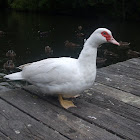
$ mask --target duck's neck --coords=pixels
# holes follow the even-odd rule
[[[97,46],[98,48],[97,44],[92,44],[92,45],[89,43],[85,42],[84,47],[79,56],[78,60],[81,66],[85,67],[86,69],[86,67],[89,68],[89,67],[93,69],[94,68],[96,68],[96,64],[97,50]]]

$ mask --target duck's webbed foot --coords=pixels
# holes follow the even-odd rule
[[[66,109],[70,108],[71,107],[76,107],[73,103],[72,101],[66,100],[63,99],[61,94],[59,94],[58,98],[59,96],[59,101],[62,107]]]

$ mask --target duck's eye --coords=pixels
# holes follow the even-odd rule
[[[109,35],[106,31],[104,31],[100,33],[103,34],[101,35],[105,37]]]
[[[103,35],[107,35],[107,33],[105,32],[103,32]]]

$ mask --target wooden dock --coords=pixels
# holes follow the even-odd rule
[[[98,69],[96,81],[93,87],[83,93],[83,95],[75,99],[72,99],[77,107],[78,108],[71,108],[67,110],[63,109],[59,104],[58,99],[55,97],[45,96],[32,86],[25,87],[21,89],[17,89],[4,92],[0,92],[0,140],[124,140],[122,139],[131,140],[140,140],[140,58],[135,58],[129,60],[112,65],[104,68]]]

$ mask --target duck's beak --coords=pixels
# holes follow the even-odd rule
[[[119,44],[113,37],[109,40],[107,41],[109,42],[116,45],[120,46],[120,42]]]

